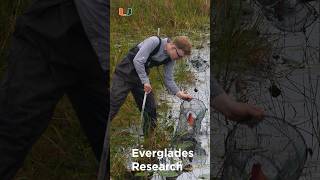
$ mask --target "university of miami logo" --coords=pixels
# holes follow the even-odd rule
[[[134,13],[133,12],[132,8],[127,8],[126,13],[124,12],[124,8],[119,8],[119,15],[122,16],[130,16]]]

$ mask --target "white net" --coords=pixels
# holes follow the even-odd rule
[[[178,125],[176,131],[177,134],[182,134],[187,133],[195,137],[196,135],[200,133],[201,123],[201,122],[205,115],[207,109],[203,102],[197,99],[193,99],[190,101],[183,101],[180,107],[180,112]]]

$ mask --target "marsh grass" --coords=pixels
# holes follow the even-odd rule
[[[212,31],[212,42],[213,46],[212,57],[214,61],[213,71],[220,82],[228,93],[232,85],[235,81],[239,80],[247,74],[248,72],[258,68],[267,62],[271,54],[271,45],[266,38],[260,35],[258,28],[262,18],[256,18],[253,23],[252,21],[246,22],[243,18],[243,5],[241,0],[233,1],[228,0],[226,1],[218,1],[212,6],[216,7],[214,17],[215,22]]]
[[[86,138],[83,133],[79,123],[71,105],[68,99],[65,96],[58,104],[49,127],[33,147],[22,168],[17,175],[16,179],[27,179],[38,180],[47,179],[51,180],[60,179],[96,179],[96,170],[98,166],[94,156]]]

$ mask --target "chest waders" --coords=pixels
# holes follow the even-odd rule
[[[127,55],[117,66],[114,74],[112,79],[112,83],[110,95],[110,108],[109,119],[112,120],[115,116],[124,102],[129,92],[132,92],[133,96],[140,111],[143,103],[144,95],[144,86],[141,81],[135,69],[134,65],[133,60],[138,52],[140,47],[136,46],[129,50]],[[144,112],[144,116],[145,122],[143,126],[144,134],[146,134],[146,129],[150,129],[150,125],[146,125],[151,123],[151,127],[155,127],[156,117],[156,104],[154,99],[154,95],[151,91],[147,96]],[[150,68],[162,65],[167,63],[171,61],[170,57],[160,62],[154,61],[151,57],[155,55],[159,50],[161,46],[161,40],[158,36],[159,43],[156,47],[150,54],[145,64],[145,70],[148,75],[150,71]]]
[[[108,120],[110,125],[111,121],[115,116],[124,102],[129,92],[131,92],[140,111],[142,111],[142,106],[145,92],[144,91],[144,86],[141,81],[134,67],[133,60],[139,50],[139,46],[136,46],[130,50],[127,55],[117,66],[113,75],[112,79],[112,83],[110,91],[110,108]],[[145,137],[149,134],[148,132],[155,128],[157,115],[156,114],[156,105],[154,95],[151,91],[147,96],[145,103],[145,108],[143,114],[144,117],[143,130]],[[146,73],[149,74],[149,69],[155,66],[159,66],[167,63],[171,61],[171,58],[168,58],[161,62],[154,61],[151,57],[156,54],[159,50],[161,46],[161,40],[158,36],[159,43],[155,49],[151,52],[145,64]],[[109,152],[108,139],[108,134],[106,134],[105,142],[99,174],[99,180],[104,180],[102,174],[107,171],[107,164],[103,163],[110,163],[105,160],[110,156]]]
[[[128,54],[127,55],[117,66],[115,70],[115,74],[116,74],[123,77],[125,81],[135,83],[140,83],[141,85],[141,81],[136,71],[133,63],[133,59],[134,59],[139,50],[139,48],[140,47],[136,46],[131,49],[130,49]],[[149,75],[150,69],[150,68],[168,63],[171,59],[170,57],[160,62],[152,60],[152,58],[151,57],[155,55],[159,50],[161,46],[161,40],[158,36],[159,42],[159,43],[155,49],[151,52],[145,64],[145,69],[147,74]]]
[[[130,86],[134,87],[132,92],[139,109],[143,114],[144,120],[143,124],[143,128],[144,135],[148,134],[149,128],[154,128],[156,124],[156,104],[152,93],[150,93],[146,96],[152,96],[149,98],[145,98],[144,88],[134,66],[133,60],[138,52],[140,47],[136,46],[131,49],[127,55],[117,66],[115,71],[115,75],[122,76],[123,80]],[[158,37],[159,42],[155,49],[151,52],[145,64],[145,69],[148,76],[150,72],[150,68],[168,63],[171,59],[170,57],[165,59],[165,60],[160,62],[152,60],[152,56],[154,56],[159,50],[161,46],[161,39]],[[120,105],[119,109],[122,104]]]

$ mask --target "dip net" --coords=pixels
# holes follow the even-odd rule
[[[194,151],[194,153],[201,156],[205,156],[207,154],[205,150],[201,147],[201,142],[200,144],[199,138],[201,127],[201,123],[204,117],[207,110],[206,106],[205,105],[201,100],[197,99],[193,99],[190,101],[183,101],[181,105],[180,106],[180,112],[179,119],[175,132],[174,138],[174,142],[176,146],[176,148],[180,148],[183,150],[190,151]],[[193,161],[193,158],[189,158],[188,162],[189,161]]]
[[[237,179],[242,180],[246,180],[252,177],[257,171],[258,166],[258,173],[262,173],[268,180],[279,180],[288,179],[293,180],[298,179],[304,167],[305,162],[307,158],[307,147],[304,139],[300,133],[294,126],[283,120],[275,117],[268,117],[256,124],[237,124],[233,130],[228,135],[226,141],[226,158],[224,164],[224,169],[222,175],[223,180]]]
[[[193,99],[190,101],[183,101],[181,105],[180,106],[180,112],[179,119],[176,131],[176,134],[182,135],[183,134],[188,134],[191,136],[195,136],[200,133],[201,126],[201,122],[204,117],[207,110],[206,106],[205,105],[201,100],[197,99]]]

